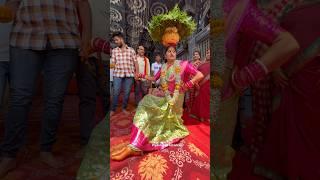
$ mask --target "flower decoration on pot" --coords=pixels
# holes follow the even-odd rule
[[[192,17],[190,16],[185,12],[180,10],[180,9],[177,4],[172,10],[167,13],[158,15],[153,17],[149,23],[148,26],[148,31],[153,41],[161,43],[166,47],[171,46],[175,46],[177,45],[179,41],[186,39],[187,37],[191,35],[196,28],[196,24]]]

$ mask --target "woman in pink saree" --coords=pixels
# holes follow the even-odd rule
[[[210,122],[210,72],[210,49],[208,49],[206,53],[206,60],[198,66],[198,71],[199,71],[204,75],[204,79],[203,80],[199,82],[197,90],[195,92],[195,98],[191,111],[191,117],[195,118],[201,121],[205,121]]]
[[[214,171],[215,176],[220,179],[226,179],[232,168],[232,162],[234,151],[231,146],[237,117],[238,107],[240,92],[255,82],[265,77],[266,75],[279,67],[298,51],[299,46],[293,36],[262,14],[262,12],[258,9],[254,0],[226,0],[223,5],[226,21],[226,48],[227,64],[222,78],[224,82],[224,86],[222,89],[222,98],[218,114],[218,118],[215,124],[214,131],[214,141],[213,145],[214,151],[213,155]],[[267,52],[258,59],[253,62],[249,62],[250,56],[256,41],[260,40],[270,46]]]
[[[183,111],[183,103],[185,91],[193,87],[193,84],[198,83],[203,77],[202,73],[196,70],[193,65],[186,61],[176,60],[176,50],[174,46],[171,46],[166,49],[166,58],[167,62],[163,65],[160,71],[153,77],[145,76],[146,79],[154,82],[160,79],[161,85],[161,89],[159,89],[157,93],[152,93],[145,96],[140,102],[133,120],[133,123],[131,135],[130,144],[119,151],[112,154],[111,157],[112,160],[120,161],[130,156],[140,155],[145,152],[160,150],[170,146],[170,145],[178,142],[182,139],[189,135],[188,129],[184,126],[182,117]],[[189,77],[192,75],[193,77],[190,81]]]
[[[200,87],[197,84],[195,87],[191,89],[187,92],[186,91],[185,103],[187,108],[187,112],[190,113],[194,106],[196,93],[196,88]],[[200,52],[201,51],[197,50],[193,52],[193,59],[192,64],[197,70],[198,68],[201,64],[202,64]],[[192,76],[189,78],[192,79]]]
[[[280,86],[276,86],[276,93],[274,100],[274,111],[272,115],[272,119],[268,127],[268,132],[265,145],[260,155],[258,155],[256,172],[272,179],[278,178],[289,179],[295,179],[308,180],[320,178],[320,168],[319,164],[320,160],[320,120],[320,94],[320,20],[311,18],[319,16],[320,6],[319,0],[317,3],[307,4],[297,8],[289,12],[282,21],[282,26],[292,33],[299,43],[302,50],[287,63],[281,67],[281,76],[276,76],[275,80]]]

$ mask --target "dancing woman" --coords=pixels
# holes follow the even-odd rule
[[[226,55],[227,57],[226,68],[223,75],[224,85],[222,89],[222,98],[220,107],[219,118],[215,124],[214,137],[214,150],[213,159],[215,171],[215,175],[220,179],[226,179],[228,174],[232,168],[232,162],[234,151],[231,146],[237,117],[238,105],[240,91],[246,88],[255,82],[265,77],[270,72],[278,68],[299,50],[299,45],[292,35],[263,15],[261,11],[257,8],[255,0],[226,0],[223,5],[226,21]],[[254,45],[257,40],[261,41],[270,46],[267,52],[253,62],[249,62],[250,56]]]
[[[182,118],[184,94],[185,90],[193,87],[193,85],[202,79],[203,75],[194,68],[194,66],[185,61],[176,60],[176,50],[175,46],[179,40],[186,37],[191,34],[195,27],[194,23],[191,19],[185,12],[181,12],[177,5],[175,8],[166,14],[159,15],[154,17],[149,25],[149,31],[152,38],[156,41],[161,41],[166,46],[165,57],[167,61],[162,67],[160,71],[153,77],[145,76],[141,75],[141,77],[154,82],[160,78],[161,90],[164,93],[157,93],[157,95],[149,94],[144,97],[139,104],[133,121],[130,144],[119,151],[112,154],[110,159],[120,161],[130,156],[140,155],[145,151],[151,151],[160,150],[167,147],[190,134],[183,124]],[[190,75],[194,76],[190,81],[189,79]],[[159,27],[161,33],[157,34],[159,31]]]
[[[196,83],[195,88],[190,89],[186,94],[185,101],[187,107],[187,111],[190,113],[194,105],[195,98],[197,89],[199,89],[199,85],[197,84]],[[201,51],[197,50],[193,52],[193,58],[192,65],[197,69],[202,64],[200,52]],[[192,79],[192,76],[189,78]]]

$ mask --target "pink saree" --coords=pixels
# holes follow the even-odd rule
[[[202,121],[206,120],[209,121],[210,117],[210,70],[210,62],[206,62],[199,65],[198,70],[199,71],[203,74],[205,78],[200,82],[199,83],[200,89],[195,92],[195,98],[191,111],[191,116]]]
[[[226,67],[222,78],[225,83],[222,89],[222,100],[220,106],[219,118],[215,124],[214,135],[214,143],[213,145],[214,149],[213,160],[215,168],[215,175],[221,179],[226,179],[228,174],[232,168],[232,162],[234,151],[231,146],[237,117],[239,99],[240,93],[229,87],[230,87],[232,70],[236,67],[241,68],[248,64],[255,42],[259,40],[270,45],[275,40],[282,30],[280,27],[271,20],[264,16],[260,10],[256,6],[255,1],[247,0],[226,0],[224,3],[224,10],[227,18],[226,33],[226,54],[227,58]]]
[[[186,92],[185,102],[187,109],[187,110],[190,114],[194,106],[196,93],[196,89],[194,88],[191,89],[187,91],[189,92]],[[201,63],[202,62],[194,63],[196,62],[192,62],[192,64],[197,70],[198,68]],[[192,79],[193,77],[194,76],[190,76],[189,79]]]
[[[133,121],[130,143],[130,147],[136,150],[145,151],[154,151],[163,149],[189,135],[188,129],[184,126],[182,117],[183,113],[183,108],[184,92],[181,90],[177,101],[174,106],[170,106],[168,100],[165,96],[161,97],[150,94],[147,95],[140,101],[135,115]],[[199,72],[187,61],[180,61],[176,60],[176,64],[171,66],[164,72],[164,76],[161,76],[162,69],[155,75],[157,81],[160,77],[161,84],[165,81],[167,81],[169,91],[174,93],[176,80],[175,73],[177,67],[179,67],[181,82],[187,82],[190,75],[195,75]],[[162,68],[166,66],[165,64]]]
[[[275,104],[274,111],[272,115],[272,119],[268,127],[268,132],[264,147],[258,155],[256,172],[270,178],[303,179],[320,179],[320,143],[319,139],[320,135],[320,94],[320,32],[320,22],[312,17],[319,16],[320,7],[320,3],[300,7],[287,14],[283,20],[282,24],[288,31],[292,33],[299,43],[301,48],[301,52],[282,68],[289,77],[289,85],[283,90],[276,89]]]

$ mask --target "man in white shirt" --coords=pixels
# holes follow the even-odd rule
[[[137,60],[139,68],[139,74],[147,75],[150,76],[150,64],[149,60],[145,55],[145,49],[141,44],[137,49]],[[135,82],[135,102],[137,106],[139,102],[148,92],[149,87],[150,89],[150,82],[144,79],[137,79]]]
[[[162,67],[161,58],[160,54],[156,54],[155,58],[155,62],[153,63],[152,64],[151,70],[152,76],[155,76],[161,68]],[[160,80],[161,79],[157,80],[154,84],[155,87],[158,87],[160,83]]]

